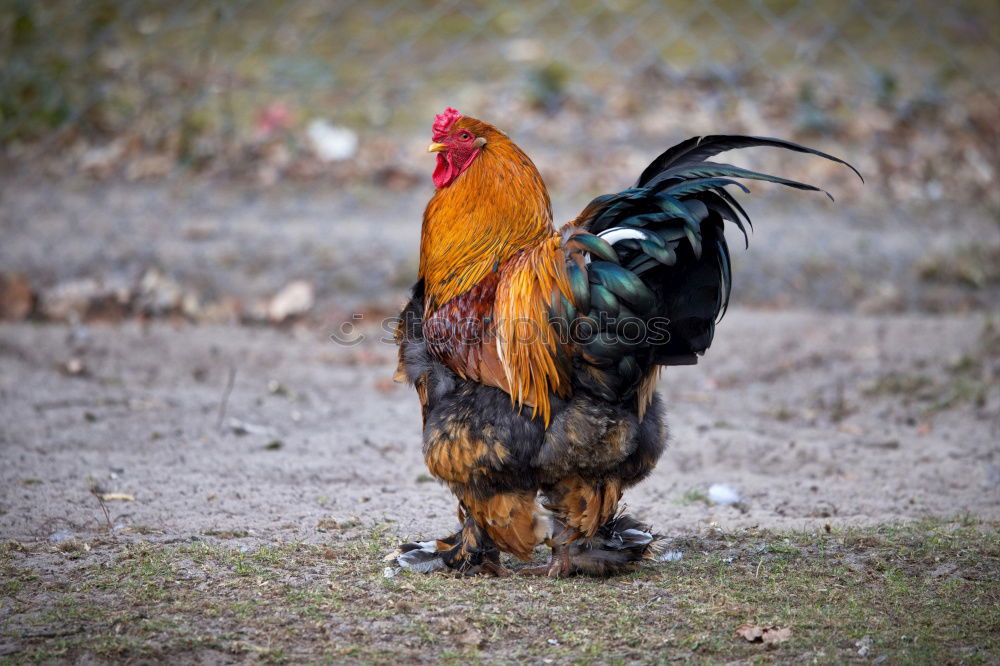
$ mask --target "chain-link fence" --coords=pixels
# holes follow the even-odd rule
[[[176,170],[251,170],[262,179],[312,175],[324,169],[307,158],[317,155],[332,162],[360,157],[340,175],[408,179],[398,160],[401,137],[425,136],[429,118],[448,103],[505,127],[540,149],[563,151],[542,163],[553,173],[554,185],[575,190],[600,185],[551,167],[555,160],[576,159],[584,163],[610,145],[644,146],[688,133],[728,129],[848,138],[865,145],[874,134],[889,135],[903,123],[946,124],[950,136],[993,131],[1000,52],[1000,5],[992,1],[747,1],[551,0],[534,2],[430,1],[328,2],[320,0],[179,0],[170,4],[148,0],[5,0],[1,22],[4,67],[0,83],[0,136],[10,155],[32,145],[93,173],[152,178]],[[996,164],[986,143],[961,159]]]
[[[411,281],[420,209],[428,194],[431,163],[424,153],[433,116],[448,105],[503,127],[534,158],[554,195],[559,220],[576,213],[588,196],[627,186],[652,156],[673,142],[695,134],[726,132],[783,136],[845,156],[865,174],[869,184],[861,189],[845,168],[760,151],[753,164],[822,184],[841,196],[842,206],[825,212],[803,198],[805,209],[768,220],[754,242],[770,244],[754,280],[745,282],[743,303],[800,303],[841,309],[886,292],[892,307],[950,307],[958,301],[951,290],[927,300],[924,278],[973,286],[997,285],[996,175],[1000,160],[1000,4],[992,0],[870,2],[823,0],[538,0],[534,2],[258,0],[0,0],[0,166],[7,180],[25,183],[0,217],[7,224],[0,262],[52,285],[83,275],[115,271],[129,285],[153,266],[213,299],[232,292],[259,295],[304,274],[336,292],[361,284],[380,294]],[[307,204],[254,208],[219,185],[249,182],[254,192],[287,184],[310,187]],[[87,187],[86,202],[70,188],[46,184],[81,177],[109,189]],[[73,237],[56,262],[42,236],[47,234]],[[166,181],[195,196],[171,200],[156,184]],[[829,277],[833,296],[817,293],[809,276]],[[357,278],[357,258],[362,257],[369,275]],[[898,297],[903,283],[917,285],[910,296]],[[342,224],[333,233],[323,223],[331,216]],[[849,263],[859,269],[845,278],[839,275]],[[912,220],[929,218],[923,232]]]

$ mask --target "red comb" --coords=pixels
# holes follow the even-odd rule
[[[432,128],[433,133],[432,136],[433,140],[437,141],[444,138],[453,124],[462,116],[455,108],[448,107],[440,114],[436,115]]]

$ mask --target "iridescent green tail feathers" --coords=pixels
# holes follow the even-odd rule
[[[748,247],[750,217],[728,187],[749,193],[742,181],[757,180],[833,196],[813,185],[708,159],[722,152],[749,147],[773,147],[817,156],[846,166],[861,178],[860,173],[847,162],[823,152],[780,139],[734,135],[717,135],[690,138],[659,155],[642,173],[633,188],[595,198],[572,224],[595,235],[590,239],[574,238],[590,252],[587,265],[567,264],[574,299],[560,298],[553,305],[553,320],[573,331],[583,358],[591,367],[580,375],[587,386],[607,400],[625,399],[635,392],[652,365],[692,364],[710,346],[715,326],[728,308],[732,286],[732,264],[725,232],[726,222],[738,227]],[[638,328],[643,335],[630,337],[625,334]]]

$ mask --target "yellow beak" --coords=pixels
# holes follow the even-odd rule
[[[427,151],[431,153],[443,151],[447,149],[447,145],[442,143],[431,143],[428,148]]]

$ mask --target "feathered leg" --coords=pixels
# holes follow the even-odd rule
[[[636,483],[650,473],[664,448],[665,434],[661,416],[662,408],[658,396],[653,395],[645,417],[638,429],[635,449],[626,459],[611,469],[605,478],[568,477],[545,489],[546,505],[553,513],[552,560],[546,565],[529,569],[523,573],[558,577],[578,573],[606,576],[628,569],[640,561],[655,556],[660,550],[659,542],[661,538],[646,526],[618,509],[623,489]]]
[[[617,478],[599,479],[585,479],[579,476],[571,476],[544,490],[547,508],[552,511],[558,522],[562,524],[563,541],[569,543],[578,539],[592,537],[600,527],[615,515],[622,493],[622,482]]]
[[[583,568],[574,562],[574,554],[581,553],[580,544],[591,542],[605,524],[609,523],[614,516],[621,496],[621,483],[618,479],[586,480],[577,475],[563,480],[543,491],[546,498],[546,508],[552,511],[552,535],[548,542],[552,549],[551,559],[547,564],[522,570],[523,575],[545,575],[551,577],[567,576]]]
[[[525,561],[530,559],[535,547],[544,540],[548,531],[548,515],[537,502],[535,491],[513,491],[492,494],[484,497],[477,497],[472,493],[467,494],[462,503],[473,520],[481,526],[491,540],[499,549]]]
[[[628,570],[643,560],[655,557],[662,549],[660,542],[663,537],[653,532],[650,526],[642,523],[621,511],[598,527],[593,535],[587,536],[554,517],[553,538],[546,543],[552,547],[551,559],[545,564],[520,570],[518,574],[544,576],[557,578],[579,573],[597,576],[609,576]]]
[[[507,576],[511,573],[500,564],[499,550],[489,534],[459,505],[459,517],[462,524],[460,529],[450,536],[436,540],[401,544],[396,561],[399,566],[417,573],[429,573],[440,570],[449,570],[462,575],[484,574],[498,576]]]
[[[540,424],[525,426],[520,417],[510,410],[509,398],[495,390],[469,386],[431,414],[424,432],[424,456],[429,472],[449,486],[459,501],[460,531],[444,539],[413,545],[407,544],[400,563],[403,567],[412,559],[422,568],[425,561],[437,561],[435,566],[465,573],[491,573],[502,576],[506,571],[499,564],[499,551],[507,552],[523,560],[530,559],[534,547],[544,539],[548,526],[547,516],[536,500],[537,487],[528,467],[527,456],[533,438],[541,436]]]

